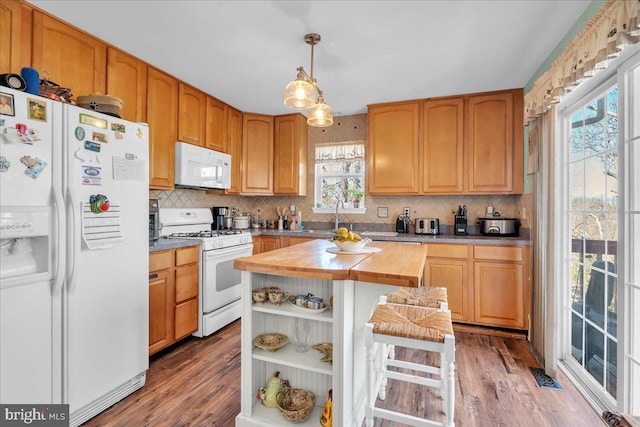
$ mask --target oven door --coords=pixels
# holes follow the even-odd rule
[[[253,245],[249,244],[230,248],[202,251],[202,284],[201,293],[203,314],[209,313],[232,302],[240,299],[241,295],[241,275],[239,270],[235,270],[233,266],[235,258],[238,258],[252,255]]]

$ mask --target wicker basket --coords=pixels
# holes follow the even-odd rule
[[[95,94],[96,95],[80,96],[77,97],[77,106],[105,114],[120,118],[120,112],[124,102],[119,98],[107,95]]]
[[[306,390],[289,387],[285,387],[277,396],[277,403],[279,411],[286,420],[292,423],[300,423],[305,421],[310,416],[313,411],[316,399],[315,394]]]
[[[281,348],[288,343],[288,338],[286,335],[279,333],[267,333],[256,336],[253,340],[253,344],[257,347],[265,351],[274,352]]]

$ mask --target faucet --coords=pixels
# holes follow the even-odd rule
[[[339,200],[336,204],[335,220],[335,224],[334,231],[337,231],[339,227],[338,214],[338,210],[341,203],[344,210],[344,204],[343,200]]]

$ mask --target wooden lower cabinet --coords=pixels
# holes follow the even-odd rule
[[[196,331],[198,327],[198,282],[199,274],[198,265],[199,249],[197,245],[192,247],[182,248],[151,253],[149,259],[149,354],[152,354],[166,347]]]
[[[172,343],[174,334],[173,329],[174,322],[173,319],[172,291],[174,287],[174,276],[172,270],[164,270],[166,271],[153,272],[149,274],[149,354],[152,354]]]
[[[449,306],[453,320],[461,322],[490,326],[528,330],[530,309],[530,246],[473,245],[436,243],[428,245],[428,252],[425,268],[424,282],[426,286],[438,286],[447,287]]]
[[[281,237],[275,236],[261,236],[261,248],[260,252],[266,252],[278,249],[281,247],[280,238]]]

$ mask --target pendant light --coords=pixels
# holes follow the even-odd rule
[[[304,110],[309,109],[308,118],[307,122],[310,126],[319,127],[324,127],[331,126],[333,122],[333,115],[331,107],[324,102],[323,92],[318,88],[316,79],[313,76],[314,46],[321,41],[320,35],[315,33],[305,34],[305,42],[311,46],[311,75],[307,74],[303,67],[297,67],[298,73],[296,79],[288,84],[285,91],[285,97],[284,102],[287,106],[295,109]],[[318,94],[317,100],[315,98],[316,90]]]

